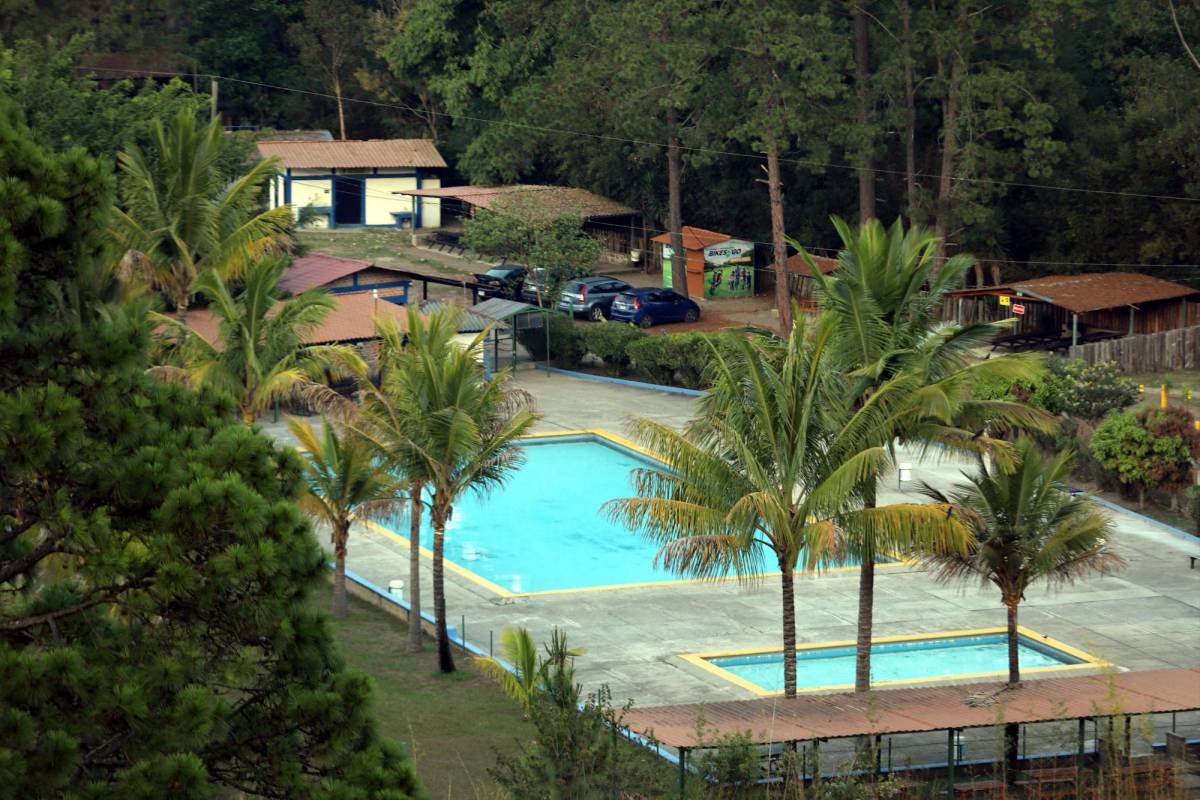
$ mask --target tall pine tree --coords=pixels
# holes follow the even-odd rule
[[[0,469],[0,776],[0,798],[70,797],[207,798],[240,793],[261,797],[399,799],[421,796],[409,762],[397,746],[380,739],[368,714],[368,681],[345,670],[325,622],[305,601],[323,569],[323,557],[296,503],[302,469],[296,456],[234,421],[230,405],[147,379],[145,308],[113,305],[104,234],[113,192],[107,170],[79,150],[52,156],[39,148],[11,105],[0,97]]]

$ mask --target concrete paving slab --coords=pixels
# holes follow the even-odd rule
[[[756,647],[779,647],[781,636],[779,587],[775,578],[748,585],[735,582],[705,583],[503,599],[452,572],[447,579],[448,611],[453,625],[465,617],[469,639],[484,644],[505,625],[526,625],[537,640],[548,638],[554,626],[567,629],[572,642],[588,650],[577,662],[577,674],[588,691],[608,683],[616,698],[631,698],[639,705],[747,698],[751,693],[680,661],[679,654]],[[1021,624],[1113,662],[1118,668],[1151,669],[1200,666],[1200,570],[1187,570],[1187,555],[1200,553],[1200,539],[1193,545],[1131,514],[1113,512],[1116,546],[1129,562],[1116,576],[1090,578],[1055,594],[1032,588],[1021,608]],[[878,569],[876,580],[876,636],[897,635],[1004,626],[1006,614],[994,588],[973,583],[946,586],[918,568]],[[624,387],[523,369],[514,380],[533,395],[542,416],[538,431],[602,428],[623,435],[631,414],[645,414],[678,428],[694,413],[694,398]],[[859,573],[852,571],[801,577],[797,582],[798,638],[807,642],[855,639]],[[404,542],[355,527],[351,535],[349,567],[378,585],[408,577],[408,555]],[[901,450],[901,460],[914,464],[915,479],[945,488],[961,478],[960,470],[972,466],[946,458],[925,459]],[[884,478],[880,502],[925,501],[914,481],[897,490],[894,476]],[[427,562],[421,592],[425,609],[432,608]],[[287,440],[277,425],[268,432]]]

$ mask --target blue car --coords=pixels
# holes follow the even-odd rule
[[[648,328],[657,323],[676,322],[696,322],[700,316],[700,308],[695,302],[667,288],[638,288],[627,290],[616,297],[611,305],[610,316],[612,320],[633,323],[642,328]]]

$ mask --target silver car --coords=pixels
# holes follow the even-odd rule
[[[585,315],[594,322],[608,317],[614,299],[620,294],[632,288],[629,284],[614,278],[603,276],[594,276],[570,281],[564,288],[558,304],[558,310],[576,315]]]

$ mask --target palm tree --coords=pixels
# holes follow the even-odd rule
[[[546,656],[540,657],[530,632],[524,627],[503,628],[500,637],[501,657],[511,665],[511,670],[494,657],[478,657],[476,662],[483,672],[496,680],[507,695],[521,704],[524,719],[528,720],[539,693],[549,692],[557,703],[574,683],[573,660],[585,652],[580,648],[569,647],[565,633],[555,626],[550,642],[544,645]]]
[[[820,304],[836,318],[835,360],[850,377],[849,395],[859,403],[899,375],[908,375],[914,384],[905,410],[893,415],[893,427],[877,431],[882,436],[873,443],[892,448],[895,441],[942,445],[1005,461],[1009,445],[997,437],[1017,426],[1047,428],[1051,419],[1031,407],[1003,401],[974,401],[969,389],[987,376],[1026,381],[1040,373],[1040,358],[1032,354],[1018,354],[980,360],[971,358],[972,351],[987,344],[1006,323],[943,324],[939,316],[946,294],[958,286],[974,261],[968,256],[958,254],[936,269],[937,238],[917,226],[906,232],[900,219],[888,230],[875,218],[867,221],[856,231],[836,216],[833,221],[843,242],[836,271],[825,276],[801,247],[817,283]],[[874,596],[874,565],[878,553],[901,549],[904,544],[865,530],[850,537],[851,549],[862,565],[860,576],[855,691],[869,690]],[[863,489],[866,505],[875,505],[876,475],[867,476]]]
[[[434,312],[425,318],[410,305],[407,316],[407,346],[401,350],[396,330],[385,322],[380,327],[388,351],[402,350],[400,356],[383,362],[387,366],[377,389],[369,392],[364,408],[363,432],[414,481],[420,483],[428,493],[427,505],[433,532],[433,593],[439,664],[444,673],[455,669],[448,638],[444,576],[444,532],[458,498],[466,491],[483,491],[501,484],[520,463],[521,453],[518,442],[536,420],[528,394],[509,388],[505,370],[485,380],[477,362],[487,331],[482,332],[464,347],[456,342],[460,311],[448,307]],[[361,387],[365,370],[358,375]]]
[[[530,710],[539,688],[539,662],[537,648],[529,631],[522,627],[505,627],[500,634],[500,654],[512,667],[511,671],[493,657],[477,657],[476,662],[482,671],[498,682],[507,696],[521,704],[524,719],[528,719]]]
[[[294,418],[288,419],[288,427],[303,449],[306,491],[300,502],[302,510],[331,527],[335,559],[332,615],[339,619],[346,616],[345,565],[350,524],[355,517],[378,517],[393,510],[403,499],[406,486],[377,462],[373,450],[365,440],[348,430],[339,431],[337,427],[322,415],[320,434],[308,422]]]
[[[1053,586],[1070,583],[1092,572],[1108,573],[1125,562],[1107,546],[1112,530],[1112,521],[1085,498],[1071,495],[1064,487],[1073,454],[1067,451],[1048,458],[1042,456],[1032,441],[1023,437],[1016,442],[1012,470],[992,473],[984,466],[948,496],[927,486],[926,493],[938,503],[951,503],[973,528],[974,542],[965,553],[926,554],[925,558],[942,580],[977,578],[998,588],[1007,611],[1008,685],[1015,688],[1020,684],[1018,609],[1028,587],[1041,580]],[[1019,724],[1005,724],[1005,751],[1009,777],[1017,775]]]
[[[656,561],[673,572],[714,578],[731,572],[742,577],[760,574],[768,559],[781,575],[785,696],[796,696],[794,578],[797,570],[815,570],[844,551],[848,531],[868,531],[879,538],[927,548],[965,547],[967,530],[943,508],[927,504],[899,504],[881,508],[863,507],[862,486],[888,463],[887,448],[871,444],[878,426],[887,425],[897,399],[912,387],[900,381],[889,383],[854,408],[845,401],[841,378],[834,372],[829,347],[836,330],[835,317],[823,315],[810,338],[798,316],[786,341],[764,336],[736,339],[730,355],[713,348],[715,384],[701,401],[699,415],[682,434],[648,419],[635,420],[634,430],[639,439],[662,458],[664,465],[636,471],[634,481],[638,496],[610,502],[612,515],[660,545]]]
[[[246,425],[277,401],[293,398],[319,386],[322,372],[338,366],[362,361],[350,346],[304,346],[304,337],[320,325],[336,303],[330,296],[315,290],[284,300],[276,285],[287,264],[281,257],[270,257],[254,263],[246,270],[244,290],[235,297],[219,274],[209,269],[192,286],[210,299],[212,312],[219,322],[218,340],[211,342],[174,317],[158,316],[160,322],[179,337],[176,343],[167,342],[180,366],[158,368],[160,376],[179,379],[195,387],[204,386],[233,398]]]
[[[126,254],[122,261],[124,275],[142,279],[162,292],[179,315],[186,313],[194,280],[209,268],[229,281],[267,254],[287,250],[291,246],[292,210],[287,205],[264,211],[256,210],[262,187],[278,167],[273,159],[258,162],[232,181],[226,181],[219,168],[222,133],[218,119],[201,128],[191,110],[179,112],[167,130],[158,119],[151,127],[151,148],[146,152],[133,143],[119,155],[122,208],[114,210],[113,236]]]
[[[966,552],[929,554],[924,557],[943,581],[975,577],[998,588],[1007,611],[1009,684],[1015,686],[1020,682],[1018,651],[1018,608],[1029,586],[1041,580],[1055,586],[1070,583],[1091,572],[1108,573],[1125,562],[1107,546],[1112,530],[1112,521],[1085,497],[1073,495],[1063,487],[1074,455],[1067,451],[1045,458],[1030,439],[1020,438],[1015,445],[1015,468],[1009,472],[980,470],[948,495],[926,486],[926,493],[937,502],[953,505],[973,529],[974,541]]]
[[[354,378],[360,403],[356,405],[333,393],[328,393],[323,399],[324,403],[346,418],[364,438],[372,444],[378,456],[395,473],[406,477],[408,485],[409,531],[409,621],[407,648],[409,653],[421,653],[423,641],[421,622],[421,537],[422,515],[428,508],[425,487],[429,484],[426,466],[409,439],[410,426],[395,401],[394,383],[406,364],[407,333],[401,330],[391,318],[378,318],[376,322],[376,331],[379,336],[376,373],[372,375],[364,361],[354,360],[342,365],[343,370]]]

